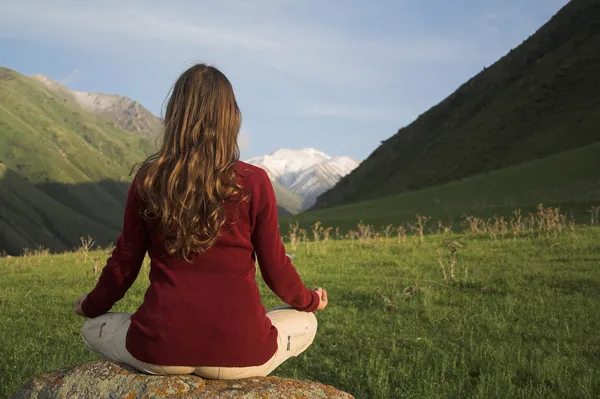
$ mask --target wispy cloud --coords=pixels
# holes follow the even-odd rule
[[[263,152],[275,146],[310,146],[317,142],[339,151],[343,148],[365,155],[369,147],[438,102],[469,78],[513,48],[540,26],[568,0],[496,0],[481,2],[435,0],[422,2],[393,0],[368,1],[360,0],[113,0],[91,1],[69,0],[0,0],[0,50],[9,67],[48,75],[67,84],[77,80],[78,89],[120,93],[139,100],[157,113],[170,84],[183,69],[196,62],[209,62],[222,69],[232,81],[245,121],[239,142],[244,151],[252,146],[252,151]],[[65,77],[65,64],[85,71],[84,75],[74,71]]]
[[[161,4],[150,5],[139,1],[129,2],[110,0],[95,2],[29,0],[4,4],[0,20],[0,35],[16,31],[22,34],[87,46],[103,47],[115,51],[135,52],[142,51],[169,56],[169,52],[179,49],[195,49],[195,53],[209,52],[227,57],[237,57],[301,79],[311,79],[330,85],[353,85],[367,87],[382,83],[394,72],[393,66],[400,62],[449,61],[459,59],[464,52],[461,44],[444,37],[429,36],[408,38],[404,40],[382,37],[364,37],[309,24],[306,19],[299,20],[286,8],[291,2],[258,1],[254,2],[227,1],[228,5],[217,7],[211,2],[174,2],[167,7]]]
[[[300,110],[300,113],[305,116],[318,117],[329,117],[349,119],[401,119],[411,114],[403,112],[400,108],[395,110],[378,108],[362,105],[352,105],[339,103],[341,104],[311,104]]]
[[[76,78],[80,75],[80,70],[77,68],[75,68],[64,78],[59,82],[63,85],[68,85],[73,83]]]

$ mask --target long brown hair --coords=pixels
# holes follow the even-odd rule
[[[198,63],[183,73],[174,84],[166,110],[163,142],[158,152],[141,163],[136,178],[136,191],[145,205],[143,213],[147,219],[156,219],[160,224],[161,232],[165,239],[165,249],[170,254],[189,261],[192,253],[204,253],[216,243],[220,230],[226,223],[224,202],[243,199],[242,190],[236,179],[236,163],[239,159],[239,149],[237,139],[241,123],[241,116],[231,84],[224,74],[214,67]]]

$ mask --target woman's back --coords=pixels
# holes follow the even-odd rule
[[[130,189],[125,212],[125,225],[120,238],[123,250],[115,252],[108,263],[116,266],[110,275],[104,271],[98,287],[90,294],[85,313],[89,315],[101,314],[124,294],[117,281],[132,281],[133,275],[121,275],[118,265],[130,263],[141,256],[141,248],[147,247],[151,259],[150,284],[141,306],[131,318],[131,325],[127,338],[127,348],[134,357],[148,363],[168,365],[194,365],[242,367],[264,364],[277,350],[277,332],[266,316],[255,280],[255,252],[264,281],[285,302],[300,310],[314,311],[319,303],[318,295],[305,287],[285,253],[278,230],[276,201],[271,183],[264,170],[238,161],[239,183],[250,194],[248,200],[226,203],[227,221],[214,246],[207,251],[195,257],[191,263],[168,254],[160,230],[155,222],[144,220],[140,214],[141,204],[134,191]],[[140,229],[146,230],[146,235],[139,235]]]

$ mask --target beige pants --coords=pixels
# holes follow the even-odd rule
[[[298,356],[312,344],[317,331],[317,319],[313,313],[297,311],[286,305],[282,305],[267,312],[267,316],[278,329],[278,349],[272,358],[262,365],[246,367],[233,367],[203,366],[199,367],[177,366],[163,366],[146,363],[138,360],[129,353],[125,346],[126,336],[130,323],[131,313],[108,313],[92,319],[87,320],[82,329],[82,339],[86,347],[93,352],[114,362],[127,364],[145,373],[158,375],[195,374],[208,379],[235,379],[259,376],[266,376],[287,359]]]

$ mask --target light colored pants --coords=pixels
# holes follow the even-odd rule
[[[159,375],[195,374],[208,379],[235,379],[268,375],[277,367],[291,357],[296,357],[312,344],[317,330],[317,319],[313,313],[298,311],[285,304],[267,311],[267,315],[278,331],[278,348],[275,354],[264,365],[245,367],[229,367],[207,366],[196,367],[182,366],[163,366],[146,363],[138,360],[130,354],[125,345],[127,332],[130,325],[131,313],[108,313],[92,319],[87,320],[82,329],[82,339],[86,347],[93,352],[114,362],[127,364],[145,373]]]

